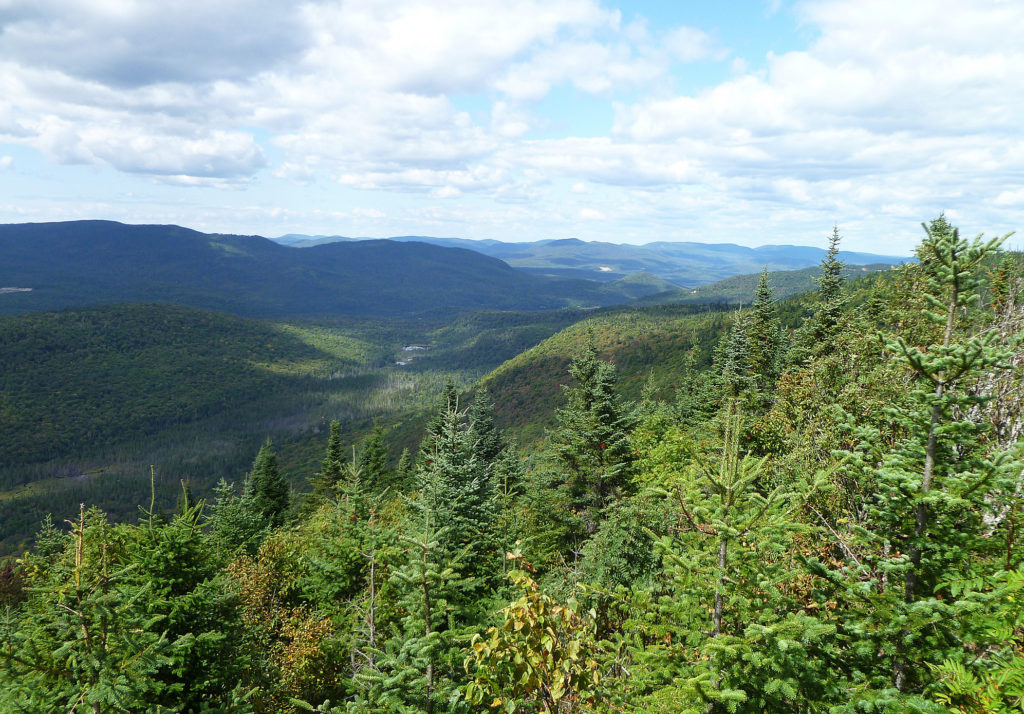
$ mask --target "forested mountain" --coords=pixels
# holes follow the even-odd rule
[[[720,304],[749,305],[754,299],[760,277],[758,272],[726,278],[711,284],[691,289],[673,289],[638,297],[637,305],[682,304]],[[776,299],[785,299],[814,290],[822,272],[819,266],[796,270],[769,272]],[[850,280],[892,269],[892,264],[871,264],[867,265],[844,265],[842,272],[844,278]]]
[[[436,385],[375,392],[374,400],[429,400],[429,411],[380,409],[378,422],[356,435],[325,406],[323,428],[307,435],[320,452],[315,463],[298,463],[284,444],[259,438],[248,446],[251,464],[203,498],[182,483],[177,506],[155,507],[170,484],[158,482],[134,524],[83,505],[63,528],[47,521],[23,557],[0,570],[0,711],[140,712],[511,713],[1015,712],[1024,704],[1024,549],[1024,442],[1024,259],[998,251],[1002,239],[967,240],[942,216],[927,224],[916,262],[850,279],[839,259],[837,230],[810,292],[779,301],[769,271],[758,276],[749,306],[674,305],[542,313],[478,313],[447,320],[260,323],[161,307],[123,308],[10,318],[0,324],[46,370],[46,355],[88,340],[93,325],[137,322],[142,342],[174,351],[145,325],[198,322],[247,350],[256,388],[287,376],[292,387],[315,383],[317,370],[367,376],[365,365]],[[197,355],[199,365],[244,369],[222,344]],[[73,358],[112,361],[131,329],[110,347],[93,345]],[[413,425],[420,447],[402,450],[399,440]],[[498,367],[484,358],[492,348],[511,358]],[[39,337],[44,325],[72,338]],[[465,369],[446,372],[439,366],[457,358]]]
[[[442,310],[493,309],[544,309],[584,305],[604,305],[625,302],[638,293],[634,284],[625,292],[592,281],[556,279],[523,273],[498,260],[466,249],[382,240],[328,243],[303,250],[287,247],[258,236],[210,235],[175,226],[134,226],[105,221],[78,221],[61,223],[0,225],[0,288],[31,289],[0,293],[0,315],[118,302],[158,302],[225,311],[244,316],[343,315],[402,315]]]
[[[584,311],[476,312],[453,317],[395,319],[347,318],[313,322],[256,320],[169,305],[131,304],[0,318],[0,543],[0,557],[22,547],[47,511],[67,518],[83,499],[119,517],[132,516],[148,494],[150,466],[154,466],[160,506],[173,506],[180,478],[188,480],[197,494],[209,495],[216,481],[243,473],[260,441],[271,435],[281,451],[282,463],[299,489],[307,483],[301,472],[319,459],[319,437],[329,419],[344,419],[346,439],[355,439],[379,418],[396,424],[390,432],[397,441],[418,440],[419,415],[450,378],[462,386],[589,313]]]
[[[814,266],[820,262],[826,251],[817,247],[786,245],[769,245],[753,248],[731,244],[706,244],[694,242],[657,241],[641,245],[620,244],[567,238],[522,242],[511,242],[418,236],[398,236],[388,240],[424,242],[449,247],[465,248],[503,260],[510,265],[536,274],[613,281],[634,273],[648,273],[682,287],[692,288],[742,274],[757,273],[766,268],[772,271],[797,270]],[[906,258],[857,252],[840,251],[839,258],[849,265],[898,264]],[[349,239],[338,236],[305,237],[290,235],[276,239],[289,245],[308,246]]]

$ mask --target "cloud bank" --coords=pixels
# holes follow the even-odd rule
[[[716,26],[654,24],[628,9],[586,0],[546,2],[351,0],[294,4],[217,0],[146,3],[135,0],[0,0],[0,147],[5,177],[23,168],[4,147],[31,149],[53,167],[94,167],[143,182],[159,195],[152,208],[186,193],[197,207],[190,225],[272,233],[277,225],[319,232],[439,230],[450,234],[510,239],[564,236],[635,241],[667,239],[807,242],[839,223],[862,249],[907,248],[917,240],[916,223],[945,209],[973,230],[1003,231],[1024,218],[1024,131],[1020,129],[1024,97],[1024,4],[994,0],[949,1],[809,0],[791,6],[759,5],[761,13],[786,13],[801,48],[749,57],[720,40]],[[239,221],[238,191],[280,195],[282,203]],[[332,212],[303,202],[302,192],[278,186],[317,186],[344,204]]]

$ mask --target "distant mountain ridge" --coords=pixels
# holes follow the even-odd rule
[[[765,268],[771,271],[798,270],[819,264],[826,252],[823,248],[793,245],[767,245],[754,248],[733,244],[657,241],[641,245],[583,241],[577,238],[549,239],[521,243],[422,236],[396,236],[386,240],[402,242],[414,241],[449,247],[466,248],[504,261],[511,266],[536,274],[611,281],[636,273],[647,273],[680,286],[693,288],[742,274],[758,273]],[[851,265],[892,264],[904,262],[907,258],[841,250],[838,258]],[[296,247],[304,247],[335,241],[353,240],[339,236],[303,236],[292,234],[275,239]]]
[[[421,243],[383,240],[337,241],[298,250],[259,236],[208,234],[177,226],[129,225],[107,221],[74,221],[70,222],[0,225],[0,285],[32,289],[0,295],[0,315],[113,303],[143,302],[168,303],[259,317],[299,315],[407,315],[440,310],[499,309],[539,309],[617,304],[637,296],[635,284],[625,290],[592,281],[558,279],[532,275],[476,251]],[[652,285],[645,294],[658,291]]]

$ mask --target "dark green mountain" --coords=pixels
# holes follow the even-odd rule
[[[0,225],[0,288],[32,289],[0,292],[0,315],[107,303],[156,302],[219,310],[247,316],[340,315],[392,316],[442,310],[493,309],[538,309],[621,303],[633,297],[592,281],[555,279],[525,274],[494,258],[465,249],[385,240],[334,242],[299,250],[256,236],[206,234],[175,226],[133,226],[103,221],[80,221],[61,223]]]

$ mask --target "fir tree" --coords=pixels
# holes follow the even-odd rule
[[[742,419],[738,400],[731,399],[724,415],[723,443],[717,456],[699,456],[669,497],[681,525],[658,542],[673,580],[673,592],[664,615],[684,626],[678,643],[662,649],[663,662],[651,661],[651,666],[674,670],[672,691],[680,706],[672,711],[700,712],[800,711],[795,702],[817,687],[828,671],[807,645],[830,633],[830,628],[797,611],[792,600],[791,548],[801,528],[795,517],[807,488],[779,488],[763,493],[759,484],[766,459],[740,455],[739,441]],[[678,648],[694,648],[683,658]]]
[[[252,493],[245,488],[241,496],[237,495],[234,486],[221,479],[214,489],[216,499],[206,510],[206,520],[210,528],[211,542],[225,561],[229,561],[242,552],[253,557],[270,530],[270,525],[256,506]]]
[[[557,468],[563,472],[571,507],[580,521],[574,538],[580,543],[595,532],[604,508],[632,490],[631,476],[632,456],[628,433],[632,425],[625,409],[615,393],[616,371],[613,365],[598,359],[592,339],[582,353],[574,359],[569,369],[574,385],[563,387],[567,405],[556,412],[557,425],[548,435]]]
[[[379,493],[391,486],[392,475],[388,468],[388,446],[383,427],[375,424],[371,433],[364,442],[359,460],[360,477],[364,488],[370,493]]]
[[[125,579],[134,586],[148,589],[147,597],[139,602],[140,611],[157,623],[170,643],[168,664],[160,668],[153,676],[161,685],[161,695],[152,701],[166,710],[198,711],[216,706],[222,711],[232,711],[240,704],[238,682],[248,663],[248,656],[241,650],[242,630],[235,595],[220,567],[220,561],[201,528],[202,502],[190,506],[167,522],[156,521],[151,510],[145,513],[150,517],[135,527],[126,529],[124,560],[129,561]]]
[[[330,422],[328,443],[325,455],[322,461],[320,471],[311,481],[313,489],[312,496],[315,502],[321,502],[334,497],[338,486],[342,480],[344,472],[344,456],[341,437],[340,423],[336,419]]]
[[[890,408],[888,415],[903,437],[891,448],[878,429],[863,425],[856,430],[859,448],[847,454],[851,467],[875,496],[866,502],[864,522],[855,535],[846,581],[821,569],[820,573],[842,585],[849,607],[843,623],[853,632],[870,633],[874,653],[848,668],[859,668],[872,687],[864,692],[865,701],[902,708],[921,705],[920,693],[930,687],[930,667],[945,661],[968,666],[977,659],[964,650],[965,641],[984,649],[986,633],[975,630],[968,614],[982,606],[983,593],[949,583],[972,581],[985,575],[989,555],[1006,546],[1009,525],[985,521],[991,503],[1012,501],[1022,464],[1009,453],[989,449],[984,442],[989,425],[970,419],[972,408],[988,398],[974,389],[978,375],[1006,363],[1008,354],[996,346],[996,331],[963,336],[957,328],[971,306],[979,304],[979,266],[1006,237],[968,242],[941,216],[925,227],[926,237],[918,253],[925,280],[925,296],[931,308],[924,315],[936,327],[937,341],[923,348],[908,343],[902,336],[884,338],[884,346],[915,375],[908,407]],[[850,653],[868,654],[870,648],[865,641]]]
[[[470,436],[477,457],[482,461],[489,464],[497,459],[506,445],[504,436],[495,424],[494,417],[494,406],[485,388],[478,389],[468,413]]]
[[[251,495],[255,509],[274,527],[280,526],[284,519],[284,513],[290,504],[290,489],[287,481],[281,473],[269,438],[258,452],[246,484],[246,493]]]
[[[753,372],[747,317],[742,311],[736,311],[733,322],[727,334],[720,343],[716,357],[719,373],[719,382],[721,390],[728,398],[733,399],[742,397],[747,398],[755,388],[756,382]]]
[[[0,618],[0,710],[43,714],[55,711],[78,713],[153,711],[158,698],[167,693],[167,685],[155,676],[160,669],[171,665],[172,644],[163,633],[164,617],[148,615],[143,605],[152,595],[152,586],[131,577],[131,569],[117,560],[118,545],[112,538],[104,515],[82,507],[61,560],[33,575],[33,591],[18,616]]]
[[[761,393],[767,395],[773,391],[779,372],[781,358],[782,338],[777,308],[773,299],[773,293],[766,267],[759,280],[755,299],[746,328],[746,332],[750,355],[749,364],[756,386]]]

